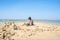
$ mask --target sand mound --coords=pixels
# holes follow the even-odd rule
[[[17,23],[11,22],[7,22],[7,23],[0,25],[0,40],[60,40],[60,26],[46,23],[38,23],[36,22],[37,23],[33,26],[29,26],[23,25],[20,25],[24,23]]]

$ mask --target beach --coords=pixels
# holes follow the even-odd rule
[[[7,22],[3,24],[0,24],[0,40],[60,40],[60,25],[50,23],[44,22],[40,22],[36,21],[36,23],[35,21],[33,26],[29,26],[23,25],[21,25],[25,23],[23,22]]]

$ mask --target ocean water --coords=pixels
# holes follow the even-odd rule
[[[14,19],[16,20],[12,19],[0,19],[0,24],[6,22],[12,21],[13,22],[26,22],[28,20],[20,20]],[[60,20],[33,20],[36,21],[46,22],[50,23],[59,24],[60,26]]]
[[[23,20],[11,19],[0,19],[0,24],[8,22],[26,22],[28,20]]]
[[[60,20],[41,20],[39,21],[46,22],[55,24],[59,24],[60,26]]]

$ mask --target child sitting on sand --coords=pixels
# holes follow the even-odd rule
[[[33,19],[32,21],[31,17],[28,18],[28,23],[24,23],[24,25],[31,26],[33,25]]]

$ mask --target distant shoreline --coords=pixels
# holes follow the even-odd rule
[[[0,23],[9,22],[26,22],[28,20],[24,19],[0,19]],[[54,24],[58,24],[59,25],[60,24],[60,20],[33,20],[36,22],[45,22]]]

